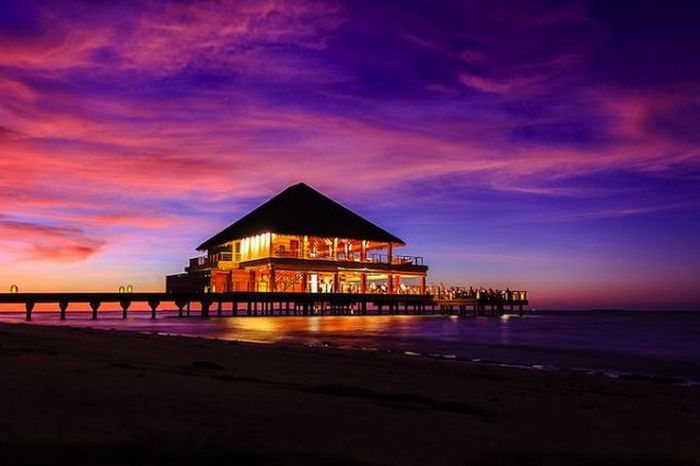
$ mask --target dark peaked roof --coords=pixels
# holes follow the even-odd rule
[[[205,250],[225,242],[266,232],[285,234],[306,235],[368,240],[406,244],[403,240],[391,234],[358,215],[302,182],[289,187],[225,229],[198,246],[197,250]]]

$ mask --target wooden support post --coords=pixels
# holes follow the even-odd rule
[[[150,300],[149,299],[148,304],[151,309],[151,319],[156,319],[156,313],[157,309],[160,304],[160,302],[161,301],[153,299],[155,300]]]
[[[201,309],[201,317],[205,317],[208,318],[209,316],[209,310],[211,303],[212,302],[208,299],[203,299],[200,301]]]
[[[127,300],[120,300],[120,306],[122,310],[122,319],[126,319],[128,314],[128,310],[131,304],[131,301]]]
[[[222,300],[219,300],[217,304],[217,315],[218,317],[222,317]]]
[[[424,274],[421,278],[420,283],[420,294],[423,294],[423,296],[426,292],[426,277]]]
[[[180,318],[184,317],[183,316],[183,309],[187,303],[187,302],[179,300],[177,300],[176,299],[175,304],[178,309],[178,314],[176,315]]]
[[[394,283],[392,274],[388,274],[387,279],[387,294],[393,294],[393,285]]]
[[[31,321],[32,319],[32,312],[34,308],[35,304],[34,302],[28,301],[26,302],[25,303],[25,307],[26,315],[25,317],[27,321]]]
[[[334,273],[333,290],[334,293],[339,293],[343,291],[341,290],[340,289],[340,279],[339,274],[337,271]]]
[[[60,320],[65,320],[66,318],[66,311],[69,305],[70,304],[66,301],[63,301],[59,303],[60,315]]]
[[[365,294],[367,290],[367,274],[363,272],[361,273],[360,292],[360,293]]]
[[[270,264],[269,271],[269,284],[270,282],[269,291],[271,292],[275,292],[276,290],[276,272],[274,264]]]
[[[98,301],[92,301],[89,303],[92,310],[92,319],[95,320],[97,319],[98,310],[102,302]]]

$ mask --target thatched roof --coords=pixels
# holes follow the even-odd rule
[[[228,227],[198,246],[197,250],[204,250],[229,241],[268,232],[281,234],[302,235],[388,242],[405,245],[404,241],[375,225],[302,182],[289,187]]]

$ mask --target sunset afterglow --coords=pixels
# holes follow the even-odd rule
[[[15,284],[23,291],[114,291],[130,283],[138,291],[163,291],[165,275],[182,270],[196,246],[289,185],[304,181],[408,242],[405,253],[424,256],[430,265],[428,282],[528,290],[534,308],[695,308],[700,269],[698,181],[700,177],[700,92],[697,24],[683,7],[627,2],[512,3],[444,1],[264,1],[214,2],[12,2],[1,6],[0,32],[0,293]]]

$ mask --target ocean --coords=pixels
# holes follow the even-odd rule
[[[475,364],[513,366],[536,370],[568,370],[585,372],[615,378],[651,378],[662,382],[694,385],[700,382],[700,312],[658,311],[551,311],[528,312],[523,318],[517,316],[466,318],[436,316],[362,316],[266,317],[177,318],[174,312],[162,311],[156,320],[151,320],[147,312],[131,311],[128,320],[122,320],[118,311],[101,311],[99,320],[92,321],[88,312],[68,312],[68,320],[61,322],[56,313],[35,312],[32,324],[98,328],[274,344],[296,344],[333,347],[367,351],[388,351],[404,353],[409,357],[423,357],[455,360]],[[24,314],[3,312],[0,316],[0,322],[24,322]]]

